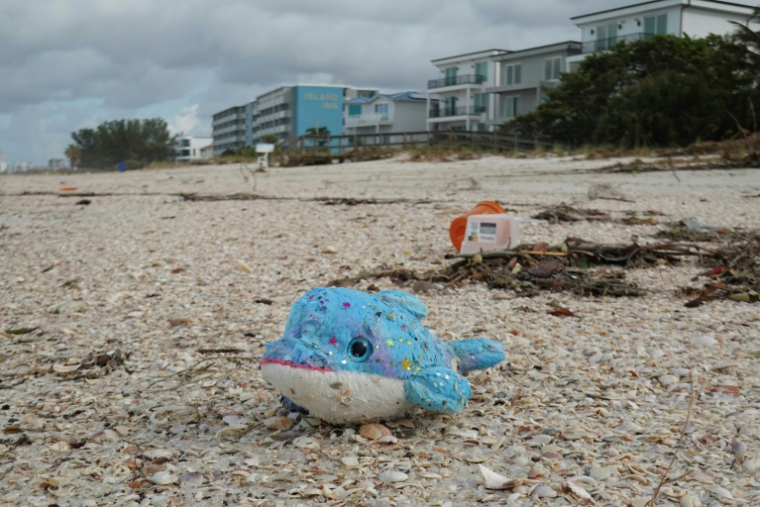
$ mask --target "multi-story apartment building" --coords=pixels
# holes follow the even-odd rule
[[[279,141],[289,138],[303,135],[313,128],[315,132],[327,130],[331,135],[343,135],[343,100],[359,97],[369,97],[376,94],[378,90],[339,85],[299,85],[283,86],[260,95],[253,101],[245,105],[233,107],[213,115],[213,136],[214,154],[219,155],[228,150],[234,150],[246,146],[252,147],[273,135]]]
[[[199,159],[208,158],[208,148],[212,143],[212,138],[205,137],[179,136],[175,146],[175,162],[179,162],[181,163]],[[206,153],[204,155],[204,149],[206,149]]]
[[[559,81],[561,72],[566,72],[568,58],[581,52],[581,43],[574,40],[555,44],[511,52],[492,57],[494,80],[493,86],[485,90],[490,94],[492,107],[489,111],[487,123],[491,126],[499,125],[512,119],[516,116],[535,109],[544,98],[544,90],[549,87],[555,87]]]
[[[489,50],[437,59],[431,62],[438,68],[439,77],[428,82],[428,92],[436,94],[439,104],[432,103],[428,104],[428,117],[427,122],[428,130],[486,130],[488,115],[490,97],[486,90],[495,86],[493,58],[509,53],[509,51],[498,49]]]
[[[704,37],[710,34],[727,34],[736,30],[735,22],[757,30],[760,26],[754,18],[754,7],[725,1],[711,0],[655,0],[578,16],[570,18],[582,32],[582,54],[569,59],[569,70],[575,70],[578,64],[587,54],[612,48],[621,41],[632,41],[664,34],[679,36]]]
[[[414,92],[403,92],[394,94],[379,94],[369,97],[359,97],[345,101],[344,118],[344,134],[349,135],[374,134],[383,134],[378,142],[383,142],[390,134],[410,132],[422,132],[426,130],[426,113],[428,109],[428,95]],[[437,105],[437,100],[433,99],[431,104]]]
[[[292,135],[293,128],[294,100],[294,86],[284,86],[260,95],[252,104],[252,117],[251,128],[248,133],[248,145],[251,146],[261,141],[263,137],[275,136],[279,141]]]
[[[306,134],[311,128],[315,132],[326,131],[333,135],[343,135],[343,104],[345,100],[360,97],[370,97],[376,95],[378,90],[339,85],[297,85],[281,87],[259,96],[252,104],[252,130],[248,145],[255,145],[268,136],[276,136],[278,141]]]
[[[212,131],[214,150],[214,156],[219,156],[228,151],[234,151],[246,145],[247,113],[249,109],[248,105],[236,106],[224,110],[213,115],[212,120]]]
[[[662,34],[681,36],[701,37],[711,34],[726,34],[736,30],[735,22],[757,31],[760,27],[753,7],[720,0],[652,0],[575,17],[571,19],[582,32],[582,41],[570,41],[516,51],[492,50],[432,60],[432,64],[438,69],[440,77],[429,82],[428,89],[442,96],[440,108],[429,107],[428,130],[474,130],[493,129],[518,115],[532,111],[544,100],[546,87],[557,86],[561,73],[575,71],[583,59],[594,52],[608,50],[621,41],[629,42]]]

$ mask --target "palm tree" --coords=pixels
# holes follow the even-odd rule
[[[327,143],[326,138],[330,136],[330,130],[326,127],[313,127],[305,130],[305,134],[309,136],[314,136],[323,137],[317,143],[319,147],[324,147]]]
[[[65,151],[65,155],[69,160],[71,169],[75,169],[81,159],[82,152],[80,148],[74,144],[70,144]]]

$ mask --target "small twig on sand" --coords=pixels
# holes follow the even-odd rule
[[[656,505],[656,501],[662,487],[666,482],[670,482],[667,477],[672,468],[677,457],[677,453],[682,447],[691,418],[694,401],[694,390],[693,371],[690,369],[689,376],[690,388],[689,403],[686,418],[683,425],[679,439],[673,451],[673,456],[667,468],[662,475],[661,479],[654,492],[650,501],[645,505],[653,507]]]
[[[196,351],[201,354],[230,353],[240,353],[245,351],[244,349],[236,348],[203,348]]]

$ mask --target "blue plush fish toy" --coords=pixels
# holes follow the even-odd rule
[[[470,384],[464,376],[468,371],[494,366],[506,357],[501,343],[486,339],[470,339],[444,342],[420,323],[427,313],[426,307],[418,298],[405,292],[392,290],[371,294],[345,288],[315,288],[294,303],[282,338],[268,347],[260,362],[262,373],[284,397],[287,408],[308,410],[309,414],[331,423],[344,424],[400,417],[416,406],[440,413],[456,413],[462,410],[471,395]]]

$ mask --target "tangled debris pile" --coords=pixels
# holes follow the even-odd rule
[[[725,299],[751,303],[760,301],[760,232],[729,232],[709,234],[694,231],[694,224],[688,220],[684,224],[675,228],[674,236],[689,237],[699,233],[699,239],[726,239],[727,243],[716,249],[693,243],[670,242],[651,244],[597,244],[577,238],[567,238],[562,244],[551,247],[545,243],[522,245],[513,250],[493,252],[471,255],[454,255],[455,262],[444,267],[423,272],[386,266],[351,277],[331,281],[329,285],[347,287],[353,286],[364,280],[389,278],[399,285],[408,286],[418,292],[427,290],[436,282],[452,288],[470,282],[486,283],[489,288],[514,290],[519,298],[537,295],[540,291],[567,292],[583,296],[637,297],[644,295],[645,290],[625,281],[626,275],[624,270],[609,267],[636,268],[677,264],[685,258],[692,258],[701,266],[711,267],[708,271],[700,273],[694,280],[704,275],[712,279],[701,289],[687,288],[683,290],[686,295],[699,295],[687,303],[690,308],[715,299]]]
[[[363,280],[387,277],[400,284],[411,281],[439,282],[449,286],[458,286],[468,282],[482,282],[494,289],[512,289],[520,296],[532,296],[543,290],[558,292],[566,291],[583,296],[592,295],[596,296],[635,297],[642,295],[643,291],[634,285],[624,281],[626,275],[622,270],[590,269],[599,266],[612,266],[633,267],[645,265],[659,265],[679,262],[682,256],[714,256],[709,252],[703,252],[699,246],[675,244],[639,245],[635,243],[627,245],[612,245],[596,244],[576,238],[569,238],[560,245],[551,247],[545,243],[522,245],[512,250],[470,255],[456,255],[457,261],[441,269],[420,273],[403,268],[395,269],[386,267],[351,277],[332,281],[329,285],[342,286],[351,286]]]
[[[716,263],[706,271],[702,272],[695,276],[694,281],[707,276],[710,280],[699,290],[687,288],[684,292],[691,295],[697,294],[697,297],[686,303],[686,307],[696,307],[712,300],[727,299],[739,302],[756,303],[760,300],[760,231],[740,232],[735,231],[726,235],[728,240],[724,248],[716,251]]]
[[[646,211],[640,214],[634,211],[626,212],[626,216],[618,220],[614,219],[607,213],[598,210],[577,208],[562,204],[544,210],[530,217],[537,220],[545,220],[552,224],[564,222],[582,222],[580,221],[618,223],[626,225],[658,225],[659,221],[655,217],[662,214],[656,211]]]

